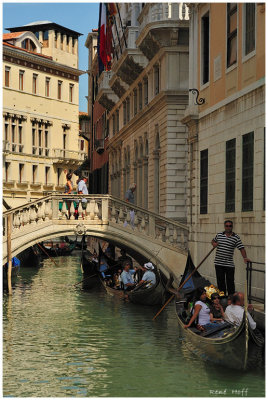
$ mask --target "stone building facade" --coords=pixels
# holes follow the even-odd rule
[[[134,201],[140,206],[182,222],[186,222],[186,171],[187,149],[187,128],[181,121],[188,103],[188,9],[184,3],[119,3],[119,12],[115,17],[117,25],[112,27],[115,47],[111,70],[102,72],[95,82],[97,89],[96,101],[107,110],[107,127],[109,135],[109,193],[124,200],[126,190],[132,182],[138,183]]]
[[[90,193],[103,194],[108,194],[108,154],[109,134],[107,120],[107,111],[96,99],[98,92],[98,79],[99,73],[97,51],[97,44],[98,30],[94,28],[91,33],[88,34],[85,45],[88,49],[88,113],[91,119],[90,130],[90,137],[89,156],[90,164],[89,187]]]
[[[9,28],[10,33],[3,35],[3,196],[10,206],[16,206],[43,196],[46,191],[63,191],[66,180],[64,170],[73,171],[82,163],[86,156],[86,150],[81,150],[83,138],[79,137],[79,77],[83,72],[78,69],[78,41],[79,33],[49,21],[40,21],[24,26]]]
[[[196,94],[191,93],[183,121],[189,129],[188,140],[188,155],[187,222],[190,229],[189,248],[197,264],[211,249],[211,241],[217,232],[223,231],[223,223],[226,218],[234,221],[234,231],[239,234],[247,250],[248,257],[253,261],[265,262],[265,83],[265,47],[263,39],[265,30],[265,5],[261,3],[200,3],[190,5],[189,79],[189,88],[198,89],[200,98],[196,98]],[[236,288],[243,291],[246,277],[246,267],[239,251],[235,251],[236,278]],[[215,274],[212,255],[200,268],[215,284]],[[264,283],[264,276],[255,274],[256,279],[253,284],[263,295]]]

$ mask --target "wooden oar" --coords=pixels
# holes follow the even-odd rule
[[[179,287],[177,290],[178,293],[185,284],[192,276],[203,263],[209,256],[213,251],[214,250],[214,246],[209,252],[199,264],[192,272],[184,281]],[[167,305],[175,296],[175,294],[173,294],[167,301],[164,305],[153,318],[154,321],[157,317]]]
[[[44,253],[52,260],[57,267],[59,266],[49,255],[42,246],[38,243],[37,244]]]
[[[90,276],[85,278],[77,283],[71,286],[76,286],[81,283],[88,279],[98,275],[99,274],[94,274]]]

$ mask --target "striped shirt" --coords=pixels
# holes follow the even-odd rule
[[[234,260],[233,262],[234,249],[237,248],[240,250],[244,248],[244,246],[239,236],[233,232],[231,236],[226,236],[225,232],[221,232],[217,234],[213,240],[219,244],[216,248],[215,263],[215,265],[218,265],[228,267],[233,267],[234,269]]]

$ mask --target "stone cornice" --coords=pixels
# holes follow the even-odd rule
[[[77,69],[61,64],[49,59],[43,58],[33,54],[25,53],[17,49],[7,48],[3,47],[3,61],[11,62],[11,63],[19,65],[23,68],[25,67],[44,72],[48,74],[64,77],[71,80],[78,81],[80,76],[86,72],[78,69]]]

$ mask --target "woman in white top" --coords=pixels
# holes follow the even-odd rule
[[[215,326],[215,324],[210,322],[210,309],[205,302],[207,297],[206,292],[204,288],[198,288],[196,291],[195,297],[197,301],[195,303],[193,316],[191,318],[188,324],[183,326],[188,329],[197,318],[198,316],[198,321],[197,328],[200,330],[205,330],[214,326]]]

